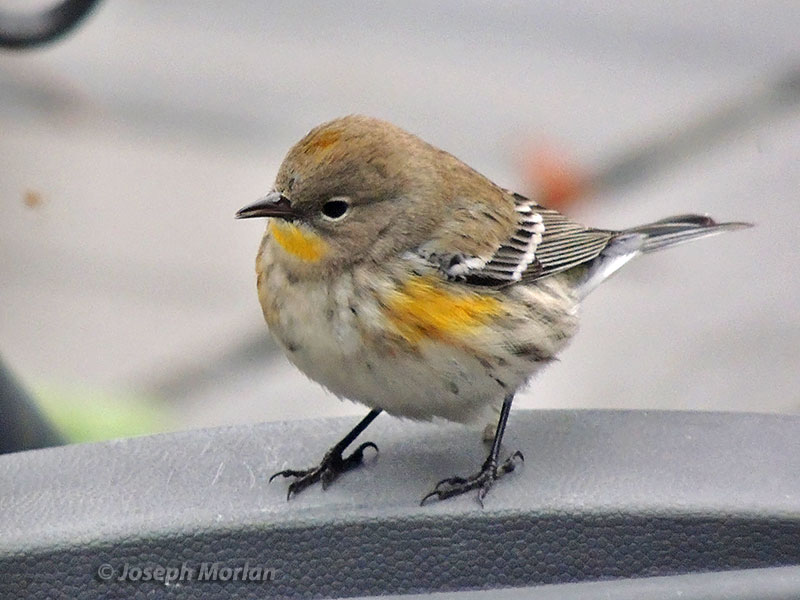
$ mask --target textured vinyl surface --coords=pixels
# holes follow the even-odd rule
[[[800,595],[800,567],[778,567],[772,568],[642,578],[548,585],[532,587],[473,591],[445,592],[435,595],[435,600],[562,600],[612,599],[617,600],[662,600],[666,598],[678,598],[682,600],[796,600]],[[429,594],[392,596],[394,600],[421,600],[431,598]],[[375,600],[380,597],[373,596],[357,600]]]
[[[382,416],[361,436],[381,446],[377,459],[370,455],[362,468],[342,476],[326,492],[314,487],[287,503],[285,481],[266,482],[275,469],[309,466],[354,423],[349,419],[302,421],[205,430],[25,452],[0,457],[0,598],[198,598],[333,597],[480,589],[796,565],[800,563],[800,417],[739,414],[596,411],[514,411],[507,434],[506,450],[523,450],[525,465],[496,484],[482,510],[472,495],[419,507],[419,499],[439,478],[473,472],[483,460],[484,449],[475,433],[459,427],[408,423]],[[199,571],[216,563],[219,569],[248,566],[269,569],[268,581],[198,581]],[[182,582],[131,581],[138,569],[186,566]],[[111,565],[105,581],[97,572]]]

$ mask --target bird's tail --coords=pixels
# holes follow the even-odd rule
[[[622,234],[630,234],[643,236],[639,253],[648,253],[686,242],[742,228],[751,227],[750,223],[738,222],[717,223],[710,217],[703,215],[686,214],[663,219],[655,222],[625,230]]]
[[[667,218],[647,224],[621,231],[612,237],[604,250],[589,263],[576,285],[577,298],[581,299],[625,264],[640,254],[648,253],[671,247],[686,242],[738,229],[752,227],[750,223],[736,222],[718,223],[708,216],[687,214]]]

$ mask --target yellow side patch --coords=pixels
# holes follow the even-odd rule
[[[472,292],[452,292],[444,288],[440,282],[431,276],[413,277],[400,288],[391,293],[387,303],[387,316],[399,333],[408,343],[415,344],[426,339],[430,339],[453,342],[479,329],[504,312],[499,300],[493,297]]]
[[[315,262],[321,259],[327,251],[326,243],[317,235],[309,231],[304,230],[294,224],[270,218],[269,230],[275,241],[288,253],[302,260],[309,262]]]

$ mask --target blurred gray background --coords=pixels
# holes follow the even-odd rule
[[[668,165],[622,188],[609,185],[569,209],[573,216],[595,226],[624,227],[682,212],[707,212],[720,219],[751,220],[758,227],[637,260],[585,301],[582,330],[566,353],[519,397],[519,407],[606,407],[797,412],[800,408],[800,250],[800,112],[791,101],[775,103],[774,79],[800,66],[800,2],[625,2],[315,2],[106,0],[69,38],[40,50],[0,53],[0,354],[27,385],[54,405],[81,412],[80,402],[101,396],[103,411],[139,402],[147,405],[151,430],[365,412],[362,407],[335,399],[294,370],[270,342],[255,294],[254,259],[264,223],[233,221],[234,211],[267,191],[286,149],[317,123],[354,111],[388,119],[460,157],[502,185],[534,194],[524,168],[529,148],[548,143],[589,173],[648,140],[672,138],[704,118],[746,104],[721,136],[700,134],[674,152]]]

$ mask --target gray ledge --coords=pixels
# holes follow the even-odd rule
[[[438,479],[455,474],[470,474],[483,462],[485,450],[476,433],[458,426],[413,423],[381,416],[361,437],[379,444],[380,455],[369,454],[364,467],[344,475],[326,491],[313,487],[287,503],[285,481],[266,482],[277,468],[310,466],[356,422],[352,419],[326,419],[203,430],[31,451],[0,456],[0,597],[57,598],[131,597],[218,598],[367,596],[514,587],[800,565],[800,417],[769,415],[641,411],[514,411],[505,440],[507,450],[521,449],[527,458],[523,467],[498,482],[481,510],[473,494],[419,507],[419,500]],[[126,565],[138,567],[197,565],[216,562],[233,567],[247,563],[275,570],[273,582],[183,582],[166,586],[155,582],[101,581],[96,572],[105,562],[118,572]]]

